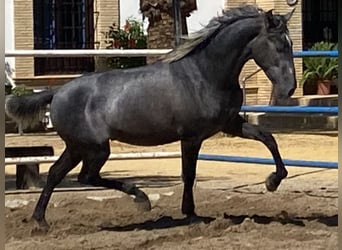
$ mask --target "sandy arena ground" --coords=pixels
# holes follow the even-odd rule
[[[199,161],[196,185],[194,189],[197,215],[207,217],[203,222],[192,224],[187,223],[180,211],[182,187],[180,176],[180,159],[144,160],[108,161],[102,170],[103,176],[113,177],[137,184],[149,195],[153,209],[149,212],[140,212],[130,196],[111,190],[94,191],[54,192],[45,216],[52,229],[46,234],[37,233],[35,226],[29,219],[40,193],[6,194],[6,249],[50,250],[59,249],[206,249],[261,249],[320,249],[324,250],[337,249],[338,178],[336,169],[328,169],[288,167],[289,175],[282,183],[277,191],[273,193],[266,192],[263,181],[274,169],[274,165],[265,165],[218,162]],[[286,159],[336,161],[338,157],[338,140],[337,133],[321,134],[275,134],[282,157]],[[258,142],[237,138],[215,136],[204,143],[201,153],[205,153],[262,157],[272,157],[264,145]],[[43,135],[6,135],[6,146],[53,145],[56,156],[62,152],[64,144],[58,137],[52,134]],[[136,147],[115,142],[111,143],[113,153],[124,152],[179,151],[179,142],[157,147]],[[6,189],[11,190],[15,185],[15,166],[6,166]],[[79,187],[75,180],[79,166],[58,187]],[[40,169],[44,179],[50,164],[42,164]]]

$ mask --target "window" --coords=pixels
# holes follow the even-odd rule
[[[34,0],[34,49],[94,49],[93,8],[93,0]],[[94,58],[89,58],[66,57],[62,58],[35,58],[35,75],[75,74],[85,72],[94,71]]]
[[[338,39],[338,30],[337,26],[338,22],[338,0],[303,0],[302,4],[303,30],[303,49],[310,48],[315,42],[326,41],[337,43]]]

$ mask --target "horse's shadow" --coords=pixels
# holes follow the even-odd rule
[[[270,216],[252,215],[253,216],[245,215],[241,215],[237,216],[233,215],[227,215],[225,212],[224,217],[226,219],[230,219],[233,224],[241,224],[247,218],[248,218],[254,221],[254,223],[261,224],[269,224],[273,222],[277,222],[283,225],[290,224],[296,226],[306,227],[306,222],[313,221],[323,224],[330,227],[337,227],[338,225],[338,215],[326,216],[328,215],[320,214],[314,214],[310,216],[305,217],[295,216],[288,216],[285,211],[285,215],[283,212],[278,215],[274,216]]]
[[[223,218],[230,221],[229,225],[235,225],[242,224],[245,220],[247,218],[251,219],[254,223],[259,224],[269,224],[273,222],[277,222],[283,225],[289,224],[296,226],[305,227],[307,222],[311,221],[315,221],[323,224],[330,227],[338,227],[338,215],[329,216],[321,214],[318,214],[307,217],[292,217],[294,218],[279,216],[269,216],[251,215],[253,216],[245,215],[229,215],[225,213],[224,214]],[[111,225],[109,226],[99,226],[99,230],[110,231],[126,231],[143,230],[147,230],[164,229],[190,225],[196,223],[202,223],[209,224],[217,219],[216,218],[210,217],[202,217],[198,216],[195,218],[189,218],[175,219],[170,216],[164,216],[156,220],[148,220],[144,222],[140,223],[135,223],[122,226]]]
[[[202,222],[206,224],[208,224],[213,221],[215,220],[215,218],[209,217],[203,217],[199,216],[195,217],[187,217],[179,219],[175,219],[170,216],[163,216],[156,220],[148,220],[144,222],[140,223],[135,223],[127,225],[121,226],[99,226],[100,231],[101,230],[110,231],[125,231],[144,230],[165,229],[170,228],[189,225],[196,223],[200,223]]]

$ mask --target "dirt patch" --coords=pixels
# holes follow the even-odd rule
[[[107,190],[99,191],[57,192],[53,194],[46,216],[52,229],[46,234],[41,234],[35,230],[35,225],[30,221],[30,217],[40,193],[6,195],[6,249],[175,249],[337,249],[337,169],[323,169],[288,167],[289,175],[283,182],[278,191],[272,193],[266,192],[263,182],[266,176],[275,169],[273,165],[266,165],[199,161],[197,181],[194,189],[196,210],[201,219],[190,223],[180,212],[182,190],[179,159],[165,159],[161,160],[142,160],[108,161],[101,172],[106,177],[119,178],[127,182],[137,183],[151,198],[152,208],[150,212],[140,211],[131,197],[115,191]],[[338,161],[337,134],[324,135],[292,134],[275,134],[283,159]],[[260,143],[248,140],[217,136],[205,141],[201,153],[264,157],[270,157],[268,150]],[[52,145],[57,155],[61,153],[64,147],[63,142],[54,135],[34,135],[22,136],[8,135],[6,139],[6,146],[25,145]],[[156,147],[136,147],[112,141],[112,152],[179,151],[179,144],[175,143]],[[12,188],[15,166],[6,166],[6,186],[8,190]],[[75,179],[79,166],[63,182],[59,187],[78,186]],[[49,164],[42,164],[41,171],[45,177]],[[16,204],[15,208],[10,208],[11,202]]]

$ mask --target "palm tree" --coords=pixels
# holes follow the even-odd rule
[[[147,41],[147,49],[167,49],[175,47],[175,37],[174,26],[172,0],[140,0],[140,10],[142,13],[144,18],[148,18],[149,23],[147,31],[148,32]],[[197,5],[196,0],[180,0],[181,11],[182,19],[182,34],[185,35],[188,33],[187,28],[186,19],[192,11],[197,9]],[[158,59],[158,57],[148,57],[146,62],[150,63]]]

